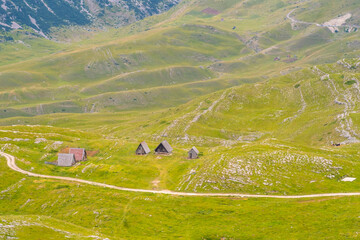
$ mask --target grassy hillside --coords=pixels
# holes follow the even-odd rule
[[[222,198],[202,198],[159,196],[160,195],[127,193],[64,182],[28,178],[13,172],[9,172],[3,161],[0,161],[1,176],[7,178],[6,183],[2,182],[0,196],[1,200],[0,231],[1,238],[37,239],[45,237],[49,239],[127,239],[131,238],[144,239],[220,239],[265,238],[280,239],[288,238],[303,239],[323,238],[332,239],[345,239],[357,237],[359,197],[343,198],[323,198],[315,200],[308,199],[294,200],[272,200],[237,198],[228,199]]]
[[[150,107],[174,107],[198,96],[210,93],[216,89],[227,88],[251,81],[255,82],[267,77],[288,73],[315,64],[334,62],[344,57],[355,57],[359,52],[357,41],[358,33],[353,29],[347,33],[343,27],[335,34],[325,27],[296,23],[287,18],[288,12],[295,19],[320,23],[346,13],[353,14],[349,24],[356,24],[358,14],[356,1],[350,0],[343,2],[332,1],[330,6],[319,0],[316,4],[306,2],[296,3],[281,1],[229,1],[225,4],[210,0],[201,2],[185,1],[167,13],[149,18],[118,30],[113,30],[83,41],[65,44],[57,43],[51,48],[47,47],[48,55],[40,52],[44,45],[27,39],[20,40],[27,46],[18,53],[11,53],[12,46],[21,38],[14,34],[14,41],[4,44],[7,59],[2,60],[0,71],[0,82],[3,86],[0,95],[0,107],[14,113],[10,116],[29,114],[33,115],[62,112],[113,111]],[[29,51],[36,53],[29,60],[10,64],[20,57],[26,60]],[[182,92],[180,99],[178,95],[168,95],[168,86],[176,92]],[[318,18],[308,19],[305,15],[310,13]],[[168,98],[167,106],[160,103],[163,98]],[[194,90],[201,81],[201,92]]]
[[[9,34],[13,39],[1,44],[0,68],[0,150],[14,155],[19,168],[38,173],[80,178],[124,187],[191,192],[227,192],[284,195],[337,192],[359,192],[360,177],[359,52],[359,4],[357,0],[335,1],[272,1],[250,0],[244,1],[186,0],[166,13],[150,17],[123,28],[109,30],[97,35],[91,34],[76,42],[56,43],[15,32]],[[49,239],[160,239],[349,239],[358,237],[358,197],[292,200],[228,198],[179,197],[121,192],[66,182],[28,177],[9,170],[4,159],[0,159],[0,223],[0,238],[38,239],[45,236]],[[64,152],[69,147],[83,147],[89,150],[89,159],[68,169],[44,163],[56,161],[58,152]],[[140,142],[145,140],[153,151],[160,141],[167,140],[175,150],[171,156],[136,156],[134,152]],[[322,23],[351,13],[351,18],[334,34]],[[199,159],[187,160],[187,152],[193,145],[201,151]],[[352,182],[340,181],[345,177],[357,178]]]
[[[252,83],[206,95],[175,108],[112,113],[68,114],[43,115],[31,118],[27,117],[5,119],[0,122],[4,127],[1,133],[4,149],[20,157],[19,166],[25,169],[46,174],[77,177],[127,187],[153,189],[165,189],[202,192],[242,192],[283,194],[357,191],[359,183],[355,181],[350,183],[340,181],[346,176],[358,178],[360,174],[357,149],[359,144],[357,111],[359,99],[358,74],[358,60],[342,60],[335,64],[315,66],[284,76],[270,79],[260,83]],[[43,164],[47,161],[56,161],[56,155],[61,149],[78,146],[100,152],[77,166],[70,168],[63,168]],[[148,156],[135,156],[134,152],[139,142],[146,140],[153,150],[165,138],[175,147],[174,155],[161,157],[152,154]],[[187,152],[194,145],[200,148],[203,156],[196,160],[186,160]],[[26,124],[52,125],[58,127],[26,126]],[[38,138],[45,138],[44,142],[36,143]],[[17,140],[20,132],[23,139]],[[24,126],[4,126],[19,124]],[[337,148],[332,144],[341,144]]]

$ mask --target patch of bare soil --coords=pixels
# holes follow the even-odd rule
[[[352,17],[352,14],[348,13],[344,15],[337,18],[336,18],[324,23],[323,25],[329,28],[329,30],[333,33],[338,32],[339,30],[338,26],[339,27],[346,23],[346,21]]]
[[[200,12],[207,14],[216,16],[214,15],[217,15],[221,13],[217,10],[212,8],[207,8],[203,10]]]
[[[153,189],[158,189],[159,187],[159,183],[161,182],[157,179],[156,179],[152,181]]]
[[[93,151],[86,151],[88,157],[89,155],[90,157],[94,156],[99,153],[99,150],[95,150]]]

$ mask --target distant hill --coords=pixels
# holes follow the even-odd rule
[[[259,82],[274,76],[283,75],[314,65],[332,63],[344,58],[356,58],[360,54],[359,32],[356,27],[351,27],[359,24],[359,2],[354,0],[343,2],[334,1],[329,2],[321,1],[316,5],[306,2],[301,4],[289,2],[280,4],[276,1],[263,2],[251,1],[241,4],[236,1],[226,1],[226,5],[215,0],[199,1],[185,0],[167,12],[138,21],[126,27],[104,31],[84,41],[67,44],[36,38],[24,37],[9,33],[13,41],[5,41],[0,45],[2,53],[0,57],[0,118],[20,116],[64,113],[113,112],[146,108],[164,108],[177,106],[199,96],[246,83]],[[101,18],[86,17],[87,12],[83,12],[83,24],[92,21],[96,24],[111,16],[107,13]],[[89,9],[91,15],[101,15],[89,1],[85,2],[77,8]],[[116,12],[109,7],[117,5],[113,0],[111,4],[96,2],[97,9]],[[50,2],[47,6],[54,10],[55,16],[46,7],[42,11],[55,19],[60,8],[55,8]],[[336,33],[324,25],[327,21],[338,25]],[[139,7],[138,14],[150,14],[148,8]],[[66,26],[56,33],[60,36],[66,34]],[[72,16],[70,9],[67,16]],[[67,2],[63,6],[70,6]],[[155,11],[161,11],[160,7]]]
[[[100,25],[121,26],[152,15],[160,13],[167,10],[178,3],[181,0],[127,0],[123,1],[119,0],[61,0],[57,1],[47,0],[17,0],[7,1],[5,0],[0,3],[0,29],[7,30],[23,28],[30,28],[44,36],[48,33],[51,27],[56,27],[66,25],[84,25],[93,24]]]

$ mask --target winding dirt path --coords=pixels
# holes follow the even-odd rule
[[[342,24],[330,24],[332,23],[331,20],[328,22],[321,24],[314,22],[307,22],[298,20],[292,16],[291,16],[296,10],[296,8],[295,8],[288,13],[286,17],[293,23],[295,23],[307,25],[315,25],[319,27],[329,28],[346,27],[354,27],[359,28],[360,26],[356,25]]]
[[[43,178],[61,180],[86,184],[107,188],[123,191],[145,193],[162,194],[178,196],[184,196],[207,197],[233,197],[256,198],[266,198],[289,199],[312,198],[328,197],[345,196],[360,196],[360,192],[346,193],[327,193],[321,194],[299,195],[291,195],[287,196],[281,195],[258,195],[252,194],[230,193],[198,193],[178,192],[166,190],[157,190],[137,189],[120,187],[112,185],[101,183],[69,177],[54,176],[38,174],[26,171],[18,167],[15,162],[15,157],[9,154],[0,151],[0,156],[5,157],[7,161],[7,165],[13,170],[18,172],[29,176]]]

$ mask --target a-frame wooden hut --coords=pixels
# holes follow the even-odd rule
[[[136,150],[136,155],[145,155],[150,153],[151,151],[146,142],[144,141],[142,142],[141,142]]]
[[[168,154],[172,153],[173,149],[170,145],[165,139],[163,142],[161,142],[155,150],[155,153],[158,154]]]
[[[196,147],[192,147],[188,153],[188,158],[190,159],[194,159],[198,158],[200,152],[199,151]]]

